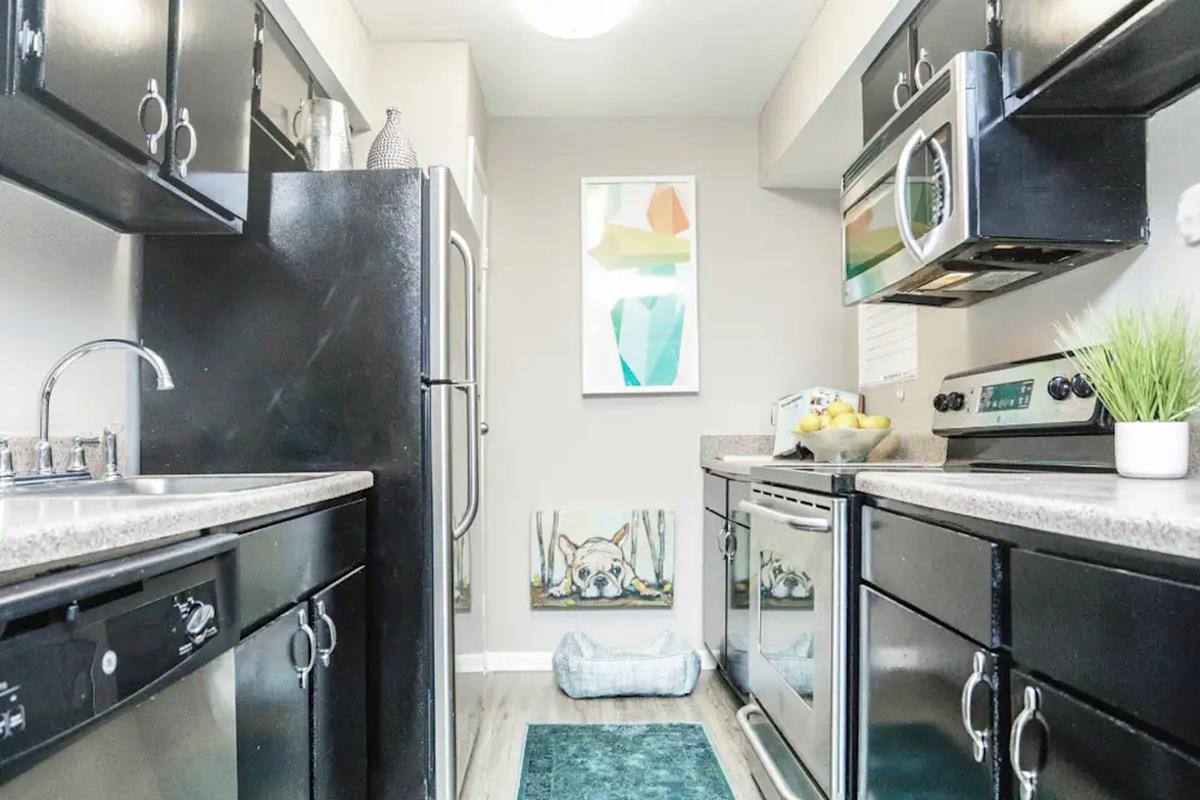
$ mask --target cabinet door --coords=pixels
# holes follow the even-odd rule
[[[237,688],[236,701],[239,797],[255,800],[296,800],[309,797],[311,752],[309,684],[302,687],[296,665],[305,666],[316,654],[311,650],[306,629],[312,630],[306,604],[291,609],[241,642],[235,652]]]
[[[255,10],[249,0],[180,0],[176,107],[174,112],[172,173],[202,195],[240,218],[246,215],[249,160],[255,24]]]
[[[45,7],[45,51],[40,89],[71,111],[108,132],[115,142],[154,161],[162,161],[166,144],[160,137],[148,146],[147,134],[165,130],[170,0],[125,0],[116,4],[85,0],[47,0]]]
[[[366,568],[360,568],[314,596],[310,603],[319,648],[313,683],[313,800],[356,800],[367,796],[366,687]]]
[[[991,653],[866,586],[862,588],[862,662],[860,666],[859,797],[874,800],[906,800],[910,798],[983,799],[994,798],[1003,761],[998,756],[995,705],[998,700],[996,661]],[[981,746],[977,747],[963,720],[963,695],[968,695],[970,724]]]
[[[941,69],[954,56],[961,52],[987,49],[988,43],[987,0],[930,0],[919,10],[915,25],[915,42],[919,62],[923,57],[928,66],[913,67],[922,80],[927,80],[933,72]]]
[[[297,145],[298,139],[292,125],[293,117],[302,102],[310,96],[311,81],[309,72],[301,59],[274,21],[268,15],[264,21],[261,49],[261,88],[259,94],[259,110],[288,141]]]
[[[1035,800],[1180,800],[1195,798],[1200,784],[1200,761],[1105,713],[1016,670],[1012,675],[1011,702],[1017,763],[1025,775],[1026,797]],[[1019,776],[1012,781],[1011,799],[1022,799],[1022,781]]]
[[[729,524],[727,572],[724,653],[724,661],[726,673],[736,689],[744,695],[749,695],[749,650],[753,635],[751,627],[750,600],[751,557],[750,528],[741,524],[736,519]],[[742,512],[738,512],[742,519],[749,519]]]
[[[862,81],[863,129],[864,144],[873,137],[896,111],[893,100],[893,93],[900,73],[905,73],[912,87],[909,29],[906,25],[889,43],[864,73]],[[910,95],[909,91],[901,90],[899,97],[902,104]]]
[[[726,519],[706,509],[704,513],[702,555],[703,624],[704,644],[719,664],[725,659],[724,644],[726,625],[725,608],[726,576],[725,537],[727,526]]]

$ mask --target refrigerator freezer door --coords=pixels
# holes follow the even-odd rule
[[[482,576],[478,566],[480,549],[478,513],[480,502],[478,346],[478,239],[447,168],[430,169],[429,244],[429,342],[428,367],[433,514],[435,681],[435,737],[436,797],[457,798],[478,731],[485,683]]]

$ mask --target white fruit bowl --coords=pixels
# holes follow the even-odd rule
[[[812,452],[816,461],[831,463],[858,463],[865,462],[870,452],[891,433],[892,428],[880,429],[828,428],[817,432],[798,433],[801,444]]]

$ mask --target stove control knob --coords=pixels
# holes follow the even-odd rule
[[[1086,399],[1094,395],[1094,389],[1084,374],[1080,373],[1074,376],[1071,381],[1071,390],[1077,397]]]
[[[1047,391],[1052,398],[1059,401],[1067,399],[1071,393],[1072,388],[1072,384],[1071,380],[1063,376],[1057,376],[1051,379],[1047,387]]]
[[[959,392],[951,392],[947,398],[948,408],[953,411],[959,411],[963,409],[965,405],[965,396]]]
[[[939,393],[934,399],[933,404],[935,409],[939,412],[946,412],[949,408],[949,399],[947,395]]]
[[[192,606],[187,615],[185,623],[185,632],[194,645],[201,645],[206,639],[209,626],[215,616],[215,610],[212,605],[198,600]]]

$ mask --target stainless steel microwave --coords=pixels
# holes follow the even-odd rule
[[[1132,116],[1004,116],[1000,59],[990,52],[976,51],[959,54],[937,73],[879,130],[843,176],[841,206],[843,229],[843,302],[849,304],[886,301],[938,306],[964,306],[1039,281],[1146,242],[1149,234],[1146,188],[1146,119]]]

